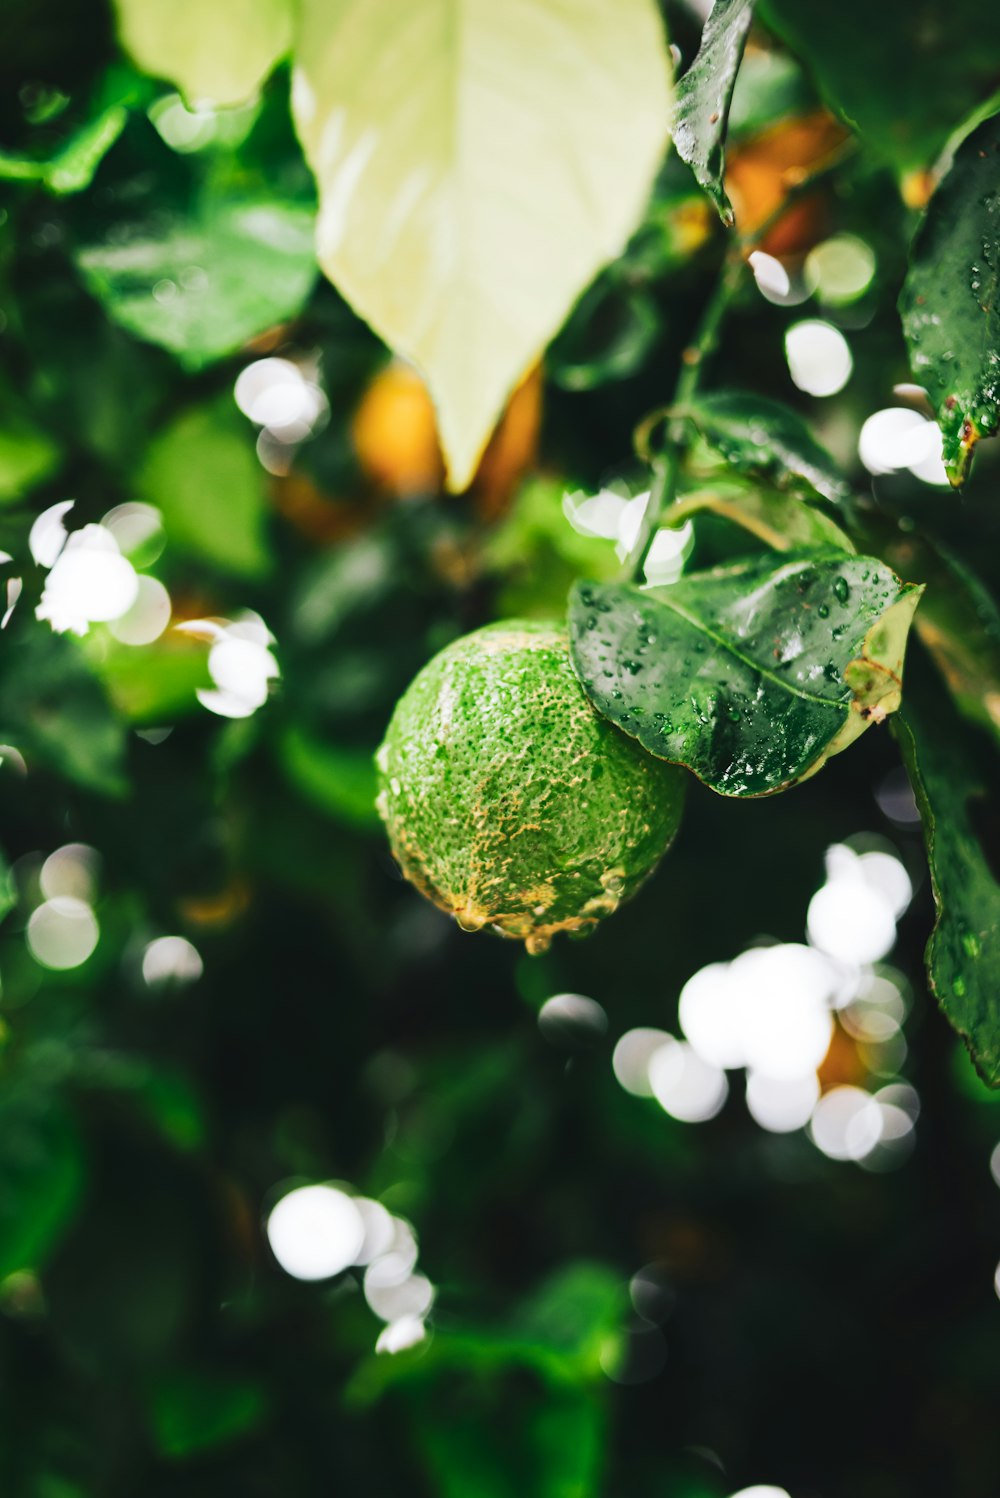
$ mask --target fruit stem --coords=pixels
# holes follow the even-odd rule
[[[674,502],[680,463],[680,452],[686,436],[686,419],[683,410],[697,392],[706,363],[717,347],[722,324],[739,285],[745,263],[743,246],[741,242],[729,253],[691,341],[682,352],[680,369],[669,411],[666,442],[663,454],[654,459],[650,496],[634,543],[625,561],[622,575],[631,581],[641,580],[644,564],[655,532],[662,517]]]
[[[663,516],[675,501],[681,451],[688,437],[684,409],[697,393],[706,362],[717,347],[721,326],[739,285],[743,268],[751,251],[757,246],[798,197],[812,190],[822,181],[837,171],[856,149],[856,142],[848,139],[816,170],[789,187],[781,202],[767,220],[733,242],[724,262],[722,272],[706,305],[692,340],[682,353],[680,370],[673,397],[667,409],[668,417],[664,453],[651,461],[652,477],[649,500],[634,543],[625,560],[622,571],[623,581],[641,581],[645,563],[653,538]]]

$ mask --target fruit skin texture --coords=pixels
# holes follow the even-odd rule
[[[513,620],[488,626],[449,645],[423,668],[397,705],[376,761],[379,779],[378,810],[386,825],[392,850],[407,879],[469,931],[490,925],[502,935],[525,941],[529,951],[544,951],[555,932],[586,932],[638,889],[669,846],[679,825],[686,782],[686,772],[653,757],[593,710],[572,668],[566,633],[558,624]]]

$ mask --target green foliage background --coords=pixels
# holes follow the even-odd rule
[[[9,0],[0,19],[0,546],[12,554],[25,591],[0,642],[0,740],[19,751],[0,764],[0,838],[7,866],[0,948],[0,1492],[30,1498],[371,1494],[723,1497],[755,1482],[781,1484],[796,1498],[991,1498],[997,1488],[1000,1199],[988,1173],[1000,1112],[925,988],[922,955],[935,915],[919,829],[889,821],[875,794],[901,766],[897,739],[883,726],[786,797],[735,803],[694,784],[677,846],[643,894],[589,940],[528,959],[516,945],[464,934],[399,880],[374,817],[371,756],[399,695],[430,654],[465,631],[508,613],[560,614],[575,577],[614,578],[610,547],[570,530],[561,495],[620,475],[636,424],[663,401],[728,249],[686,164],[669,156],[640,231],[581,301],[546,357],[542,441],[518,483],[496,492],[391,494],[359,464],[351,421],[388,353],[314,268],[312,184],[289,124],[287,68],[197,150],[173,151],[155,126],[171,86],[136,72],[118,50],[111,13],[83,0]],[[781,337],[807,309],[768,305],[745,278],[715,366],[722,384],[791,403],[849,471],[854,541],[927,589],[951,696],[922,645],[911,649],[904,749],[938,822],[934,870],[947,912],[936,939],[946,1000],[957,973],[976,990],[979,1062],[996,1073],[996,876],[997,462],[987,444],[961,499],[900,472],[870,479],[855,459],[857,427],[910,373],[896,303],[917,218],[899,177],[925,168],[1000,76],[1000,42],[975,6],[884,6],[877,19],[849,0],[828,12],[770,0],[731,113],[729,150],[827,103],[862,131],[818,189],[806,238],[853,232],[876,252],[873,285],[835,316],[851,341],[855,375],[834,401],[812,401],[789,386]],[[767,1135],[733,1097],[719,1118],[697,1129],[620,1090],[609,1066],[613,1041],[632,1026],[676,1027],[676,997],[688,976],[762,936],[798,941],[827,845],[866,831],[890,836],[918,887],[893,959],[914,989],[905,1074],[923,1099],[913,1157],[887,1175],[826,1159],[802,1135]],[[138,499],[160,510],[166,545],[140,565],[168,587],[177,619],[258,611],[276,636],[281,679],[264,709],[240,722],[210,716],[194,695],[209,684],[204,646],[171,632],[145,648],[54,634],[33,616],[43,580],[26,547],[33,517],[72,496],[78,523]],[[291,1280],[271,1257],[266,1213],[292,1184],[346,1182],[412,1222],[437,1296],[428,1344],[392,1357],[372,1353],[379,1327],[352,1272],[318,1285]],[[772,485],[757,519],[803,526],[797,545],[828,544],[845,513],[796,499],[805,460],[810,498],[843,499],[825,452],[783,416],[762,471],[733,432],[725,400],[691,411],[712,480]],[[309,355],[329,402],[329,421],[298,447],[290,474],[267,474],[231,392],[240,369],[266,353]],[[85,964],[62,974],[41,968],[24,943],[42,858],[70,842],[97,849],[99,946]],[[143,982],[142,948],[161,933],[184,934],[201,952],[205,974],[190,986]],[[537,1010],[563,991],[591,995],[610,1016],[607,1037],[543,1034]],[[697,517],[694,566],[766,550],[710,507]],[[656,1332],[628,1300],[630,1277],[654,1265]],[[670,5],[668,27],[688,62],[699,45],[696,18]],[[991,934],[974,965],[960,939],[970,919]]]

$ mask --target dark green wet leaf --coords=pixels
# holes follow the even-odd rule
[[[899,706],[906,638],[921,589],[903,583],[882,563],[869,557],[813,554],[776,559],[767,555],[683,579],[669,587],[639,590],[630,585],[579,583],[571,595],[569,615],[573,661],[585,689],[598,710],[659,757],[685,765],[714,790],[732,796],[759,796],[781,791],[819,769],[825,761]]]
[[[956,0],[946,7],[937,0],[887,0],[875,10],[864,0],[844,0],[835,4],[803,4],[801,0],[762,0],[761,16],[811,71],[827,104],[863,137],[868,151],[902,171],[930,167],[961,120],[995,90],[1000,70],[1000,11],[975,0]]]
[[[925,954],[931,988],[948,1020],[966,1042],[980,1075],[990,1086],[1000,1086],[1000,888],[977,830],[991,824],[984,811],[997,788],[996,758],[985,743],[979,744],[962,725],[942,694],[925,689],[922,681],[896,728],[921,816],[938,918]]]
[[[982,581],[955,552],[939,541],[917,531],[904,531],[870,514],[858,517],[857,525],[868,544],[901,574],[927,587],[915,620],[915,629],[947,685],[955,704],[964,717],[990,731],[1000,746],[1000,609]]]
[[[804,420],[793,410],[774,400],[741,391],[721,391],[697,398],[683,409],[705,441],[739,472],[763,478],[777,487],[838,502],[846,496],[850,488],[832,456],[815,440]]]
[[[137,481],[138,494],[161,511],[168,542],[228,573],[257,577],[269,571],[270,561],[266,543],[267,477],[254,452],[254,431],[228,395],[211,404],[198,406],[181,413],[152,441]]]
[[[927,390],[942,431],[944,461],[952,484],[959,485],[967,478],[977,440],[994,435],[1000,423],[1000,115],[994,115],[961,144],[948,173],[932,199],[911,253],[911,263],[899,303],[914,376]]]
[[[118,171],[93,198],[73,249],[74,262],[88,289],[103,304],[109,316],[135,336],[170,349],[189,368],[199,368],[237,350],[251,338],[298,313],[318,279],[313,238],[315,212],[311,184],[299,159],[268,173],[258,161],[253,136],[239,151],[213,150],[192,158],[175,158],[152,134],[152,127],[141,120],[126,136],[127,156],[114,152],[108,163]]]
[[[754,0],[717,0],[706,21],[698,54],[678,85],[673,136],[677,154],[691,166],[696,178],[715,204],[724,223],[730,227],[734,221],[733,211],[723,185],[724,149],[731,98],[752,18]]]

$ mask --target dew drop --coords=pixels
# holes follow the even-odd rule
[[[455,919],[461,930],[472,933],[482,930],[489,920],[475,905],[471,898],[463,908],[455,913]]]

